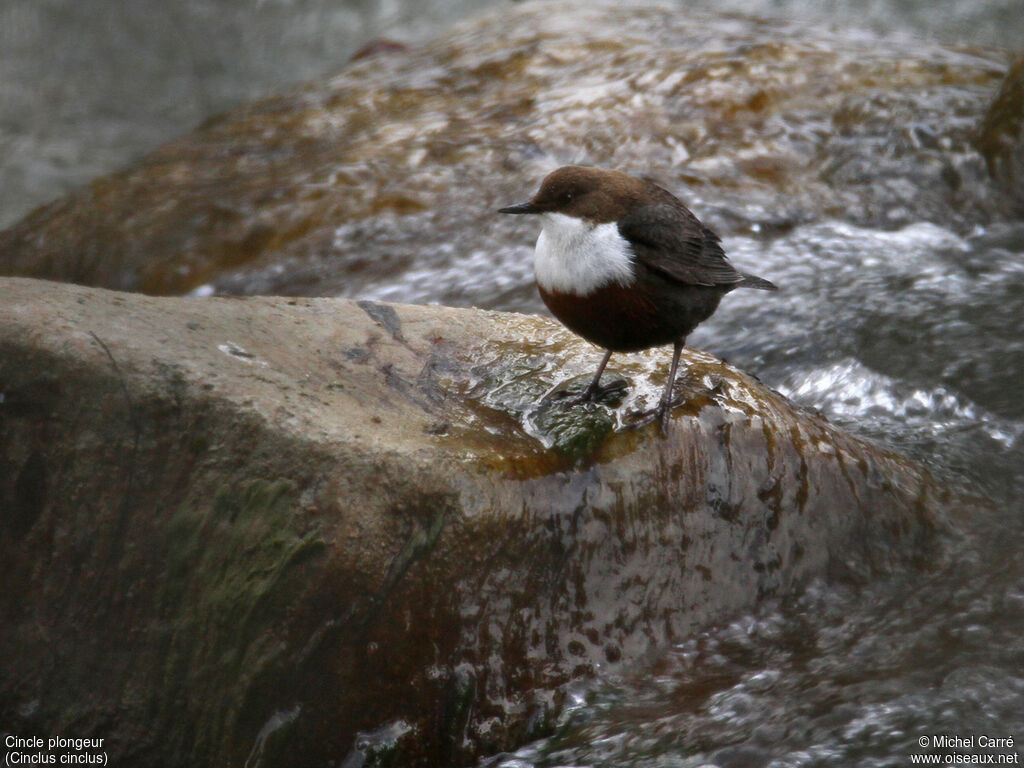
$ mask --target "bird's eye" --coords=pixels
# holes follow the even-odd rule
[[[567,200],[571,200],[573,197],[573,193],[569,192],[565,193],[565,199]]]

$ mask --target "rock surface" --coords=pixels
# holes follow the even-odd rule
[[[496,221],[493,209],[525,198],[546,171],[571,161],[610,166],[649,177],[681,196],[722,232],[779,230],[823,217],[890,229],[926,220],[966,232],[997,211],[984,163],[971,138],[1006,68],[1004,54],[735,15],[704,13],[656,3],[641,5],[575,0],[563,3],[527,2],[475,20],[420,49],[356,61],[332,79],[230,113],[69,197],[44,206],[0,237],[0,272],[160,294],[182,293],[207,285],[222,293],[363,296],[383,279],[407,299],[498,308],[523,307],[532,289],[521,243],[535,236],[528,222]],[[412,290],[425,274],[437,275],[428,298]],[[446,268],[460,276],[446,282]]]
[[[0,717],[10,732],[106,737],[112,765],[308,766],[368,759],[398,765],[462,765],[551,729],[569,685],[823,575],[878,572],[931,556],[947,516],[969,503],[906,460],[841,432],[722,362],[689,349],[671,434],[617,428],[630,410],[655,401],[667,366],[664,352],[614,357],[610,370],[631,382],[622,404],[568,408],[538,400],[559,381],[591,372],[599,354],[545,318],[471,310],[320,299],[162,299],[21,279],[0,280],[0,623]]]
[[[1024,55],[1020,55],[1012,66],[992,103],[988,109],[978,135],[977,143],[988,164],[991,175],[1002,187],[1018,215],[1024,215]]]

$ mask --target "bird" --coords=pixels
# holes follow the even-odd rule
[[[722,297],[737,287],[774,291],[778,288],[769,280],[736,270],[725,255],[718,235],[704,224],[676,197],[655,183],[615,170],[570,164],[553,171],[543,179],[538,191],[526,202],[498,209],[498,214],[539,214],[542,226],[534,252],[534,273],[540,296],[551,313],[571,331],[605,350],[592,381],[575,401],[592,401],[600,392],[599,381],[613,352],[633,352],[673,344],[673,354],[669,374],[657,410],[650,415],[660,421],[662,435],[667,434],[674,386],[680,355],[689,334],[715,312]]]

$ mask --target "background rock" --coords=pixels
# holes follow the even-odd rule
[[[1024,214],[1024,55],[1020,55],[1015,61],[987,112],[979,132],[977,143],[987,162],[992,177],[1001,185],[1018,214]]]
[[[91,0],[88,6],[54,0],[4,0],[0,5],[0,122],[0,229],[10,225],[34,208],[100,175],[112,172],[194,127],[208,116],[340,69],[356,51],[381,34],[405,44],[435,36],[443,25],[494,6],[510,4],[506,0],[277,0],[254,5],[246,0],[182,0],[171,5],[161,0]],[[945,42],[1014,48],[1024,36],[1024,21],[1017,0],[975,0],[969,4],[951,0],[846,0],[812,5],[803,0],[687,0],[685,7],[792,18],[910,38],[931,37]]]
[[[839,431],[714,358],[688,350],[685,395],[666,441],[653,430],[611,430],[628,411],[655,402],[667,365],[663,352],[616,357],[612,369],[632,381],[623,405],[576,409],[555,419],[539,399],[555,382],[591,371],[598,354],[544,318],[489,312],[320,299],[161,299],[25,280],[4,280],[0,322],[0,582],[1,717],[13,731],[105,736],[113,763],[301,766],[384,752],[403,765],[463,764],[549,730],[571,681],[638,656],[819,575],[876,573],[936,555],[935,531],[948,530],[949,514],[972,504],[908,461]]]
[[[0,237],[0,271],[166,295],[200,289],[225,293],[360,296],[383,281],[400,294],[428,278],[435,284],[429,300],[451,305],[521,307],[534,294],[521,246],[529,223],[496,220],[493,209],[529,195],[545,172],[570,161],[612,166],[648,176],[677,193],[722,232],[782,232],[801,222],[829,217],[889,229],[924,220],[966,231],[1001,208],[971,137],[1005,68],[1004,54],[749,17],[690,11],[675,6],[540,2],[519,4],[469,22],[423,48],[356,61],[330,80],[232,112],[151,154],[132,167],[40,209]]]

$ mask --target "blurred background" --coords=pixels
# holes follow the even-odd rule
[[[241,104],[340,69],[360,48],[381,37],[415,45],[459,20],[511,0],[136,0],[0,0],[0,229],[10,225],[34,208],[126,163],[189,130],[208,117]],[[1024,37],[1024,12],[1018,0],[686,0],[684,6],[826,22],[831,25],[974,45],[1019,48]]]

